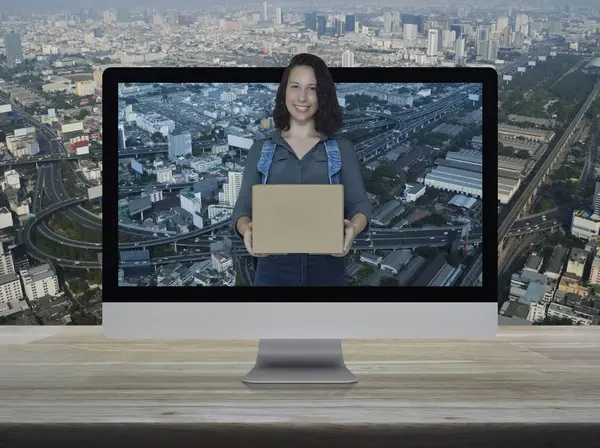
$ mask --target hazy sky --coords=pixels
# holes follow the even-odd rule
[[[69,10],[74,12],[84,8],[95,8],[101,10],[112,8],[139,9],[151,8],[164,9],[173,8],[198,9],[215,6],[249,5],[256,7],[259,11],[262,1],[226,0],[103,0],[100,8],[97,0],[0,0],[0,11],[6,12],[13,11],[23,11],[32,12]],[[310,3],[320,4],[324,7],[330,7],[334,4],[341,5],[369,6],[369,3],[356,0],[325,2],[312,1],[299,3],[293,3],[289,1],[269,0],[270,4],[283,7],[292,3],[296,8],[310,8]],[[573,7],[596,7],[600,9],[600,0],[547,0],[543,3],[555,6],[563,6],[568,4]],[[387,0],[376,3],[375,7],[386,4],[395,5],[399,10],[405,5],[415,5],[411,0],[399,0],[391,3]],[[506,9],[511,5],[522,4],[541,4],[541,0],[534,1],[522,0],[506,1]],[[457,7],[462,4],[471,5],[470,7],[477,8],[482,6],[480,1],[475,0],[462,2],[455,2]],[[497,9],[504,2],[492,2]],[[431,4],[440,4],[439,0],[434,0]],[[426,2],[421,5],[426,6]]]

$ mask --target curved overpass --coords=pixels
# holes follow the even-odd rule
[[[99,262],[94,262],[67,260],[52,256],[45,253],[38,249],[33,243],[31,237],[31,233],[35,226],[47,216],[64,209],[78,205],[86,201],[86,197],[79,197],[77,198],[69,199],[52,205],[38,213],[35,218],[28,221],[21,232],[21,237],[22,241],[26,246],[28,255],[30,255],[34,258],[44,262],[50,261],[55,264],[63,267],[87,269],[97,269],[102,267]]]

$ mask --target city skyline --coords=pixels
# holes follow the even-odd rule
[[[44,298],[31,299],[24,288],[25,276],[15,267],[24,299],[2,316],[26,322],[101,323],[101,245],[102,211],[98,191],[102,183],[102,72],[112,66],[186,67],[190,66],[277,67],[286,65],[292,55],[305,51],[319,55],[330,67],[493,67],[499,74],[498,201],[501,244],[499,255],[499,309],[507,317],[538,322],[597,323],[595,307],[597,275],[589,275],[595,262],[599,217],[592,213],[597,164],[595,144],[599,114],[596,85],[600,65],[600,23],[597,8],[542,1],[535,5],[464,5],[430,4],[418,9],[408,5],[372,6],[346,2],[301,8],[285,3],[271,2],[242,6],[191,7],[177,11],[153,12],[154,7],[136,9],[119,3],[115,9],[88,9],[66,3],[54,5],[74,10],[56,14],[15,14],[4,11],[0,14],[0,112],[3,178],[0,234],[15,264],[50,265],[60,289]],[[428,133],[429,142],[417,136],[407,154],[424,159],[411,173],[416,184],[439,165],[431,152],[449,138],[455,146],[448,154],[477,149],[477,140],[449,137],[462,123],[431,123],[444,132]],[[168,154],[169,136],[162,143],[140,133],[141,144],[129,145],[139,121],[132,117],[123,127],[121,159],[136,158],[139,147],[150,138],[154,154]],[[383,204],[390,199],[381,184],[386,172],[385,154],[373,152],[384,168],[367,171],[370,194]],[[464,284],[476,283],[482,270],[478,257],[457,260],[465,269]],[[471,202],[457,202],[437,188],[428,188],[436,193],[436,207],[463,207]],[[227,135],[214,134],[216,151],[230,152]],[[193,244],[209,246],[226,240],[217,232]],[[230,183],[228,172],[217,183],[218,193],[229,196],[222,185]],[[364,115],[356,118],[385,129],[386,123]],[[389,110],[395,117],[418,110],[414,104],[403,111]],[[172,136],[171,141],[187,147],[187,136]],[[165,104],[172,104],[178,93],[165,91]],[[239,151],[224,162],[240,166]],[[192,146],[203,152],[198,141],[190,134]],[[62,311],[48,318],[50,305]],[[19,40],[4,37],[11,31],[18,32]],[[585,264],[575,248],[588,254]],[[188,173],[175,170],[170,174],[175,177]],[[412,191],[402,179],[399,188]],[[390,142],[390,153],[400,145]]]

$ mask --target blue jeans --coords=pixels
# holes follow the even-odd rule
[[[347,286],[344,258],[327,255],[287,254],[285,255],[275,255],[258,258],[254,286]]]

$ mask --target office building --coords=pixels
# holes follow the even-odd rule
[[[223,191],[219,193],[219,203],[226,205],[234,206],[237,200],[241,186],[243,175],[243,173],[239,171],[229,171],[228,176],[228,182],[223,185]]]
[[[586,210],[575,210],[573,214],[571,229],[571,234],[577,238],[588,240],[600,233],[600,215]]]
[[[345,28],[346,32],[353,32],[357,31],[356,28],[356,24],[357,24],[355,15],[346,15],[345,18]]]
[[[593,199],[593,209],[595,214],[600,215],[600,182],[596,182],[595,187],[595,189]]]
[[[34,300],[46,296],[56,296],[59,292],[58,278],[52,267],[49,264],[45,263],[40,265],[34,266],[20,272],[21,279],[24,287],[25,294],[29,300]]]
[[[4,39],[5,48],[7,61],[7,67],[10,69],[14,69],[23,62],[23,55],[21,37],[19,33],[12,31],[5,34]]]
[[[342,67],[354,67],[354,54],[353,52],[348,50],[349,51],[344,51],[342,54]]]
[[[9,208],[4,207],[0,208],[0,229],[8,228],[13,226],[13,220],[11,212],[11,211],[7,209]]]
[[[308,30],[312,30],[316,31],[317,29],[317,13],[315,12],[309,12],[311,13],[306,13],[304,14],[305,22],[305,29]]]
[[[118,149],[125,149],[126,147],[126,143],[124,125],[123,123],[120,123],[118,127]]]
[[[409,45],[417,40],[417,36],[418,34],[417,29],[417,25],[413,24],[404,24],[403,27],[403,40]]]
[[[13,256],[11,251],[7,249],[5,243],[0,242],[0,275],[13,274],[15,273],[15,268],[14,263]]]
[[[21,302],[23,298],[23,293],[18,275],[14,273],[4,274],[0,275],[0,316],[14,313],[21,310],[23,308],[17,309],[13,309],[13,304]],[[23,307],[27,308],[26,303],[22,303]]]
[[[181,131],[177,132],[169,133],[167,137],[168,145],[168,156],[171,161],[179,157],[184,157],[192,154],[192,139],[190,131]]]
[[[435,29],[428,30],[427,54],[428,57],[433,57],[437,56],[438,52],[438,44],[439,42],[438,31],[439,30]]]
[[[282,8],[280,7],[276,7],[275,12],[275,24],[278,25],[282,25],[283,21],[282,16]]]
[[[384,31],[389,33],[390,32],[392,31],[392,16],[391,12],[385,12],[384,15]]]
[[[600,285],[600,257],[595,257],[592,263],[592,264],[589,276],[588,283],[592,285]]]
[[[327,17],[325,16],[317,16],[317,34],[319,37],[325,35],[327,31]]]
[[[587,260],[587,252],[581,249],[577,248],[573,248],[570,253],[566,272],[580,279],[583,277],[585,265]]]
[[[138,113],[136,121],[137,126],[152,135],[153,134],[159,132],[164,136],[166,136],[175,130],[175,122],[157,113],[153,113],[145,114]]]

